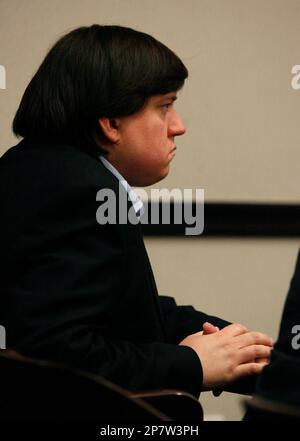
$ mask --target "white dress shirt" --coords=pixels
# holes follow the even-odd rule
[[[140,218],[141,216],[144,212],[144,206],[142,201],[138,194],[137,194],[123,177],[118,171],[105,157],[101,155],[100,157],[99,157],[104,166],[116,177],[122,185],[128,194],[129,197],[132,203],[137,217]]]

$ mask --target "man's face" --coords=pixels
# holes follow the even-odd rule
[[[175,154],[175,137],[185,134],[185,128],[174,107],[174,103],[177,94],[174,92],[163,95],[157,95],[150,97],[143,109],[136,113],[130,116],[117,118],[115,121],[118,132],[118,143],[110,146],[108,149],[108,154],[107,158],[130,184],[134,186],[146,186],[151,185],[159,181],[168,175],[169,169],[169,165]]]

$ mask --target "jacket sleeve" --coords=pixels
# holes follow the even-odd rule
[[[204,322],[208,321],[221,329],[222,328],[230,324],[230,322],[217,317],[208,315],[202,312],[195,310],[194,307],[183,305],[178,307],[174,298],[160,295],[159,298],[160,304],[166,324],[167,332],[169,341],[177,344],[189,335],[201,331]]]

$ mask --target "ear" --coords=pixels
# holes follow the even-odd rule
[[[106,139],[111,143],[114,144],[118,143],[120,136],[119,137],[118,123],[117,119],[110,119],[105,117],[98,119],[98,122]]]

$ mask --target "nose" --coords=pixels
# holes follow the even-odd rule
[[[183,135],[186,131],[186,129],[181,119],[177,113],[175,109],[173,109],[168,128],[168,135],[171,136],[179,136]]]

